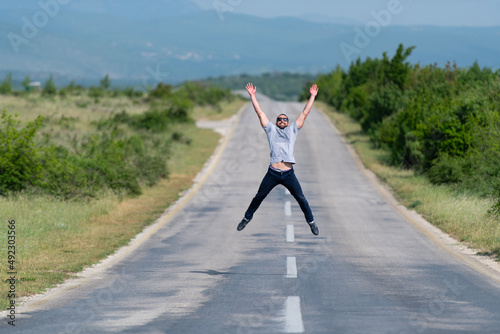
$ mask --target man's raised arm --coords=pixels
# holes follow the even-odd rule
[[[259,118],[262,127],[266,127],[268,123],[268,119],[264,112],[262,111],[258,102],[255,95],[256,91],[256,86],[254,87],[252,83],[247,83],[246,88],[251,98],[252,103],[255,110]]]
[[[319,89],[316,84],[315,84],[311,86],[310,91],[311,96],[310,96],[309,100],[304,108],[302,112],[298,117],[296,121],[297,127],[300,129],[304,124],[305,120],[307,117],[313,105],[314,101]]]

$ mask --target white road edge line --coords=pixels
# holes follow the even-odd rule
[[[285,307],[285,333],[304,333],[304,326],[301,313],[300,297],[296,296],[290,296],[286,298]]]
[[[293,241],[294,243],[294,225],[287,225],[286,232],[286,242],[292,243]]]
[[[289,217],[292,215],[291,210],[291,201],[286,201],[284,207],[285,215]]]
[[[294,257],[287,257],[287,273],[286,278],[297,278],[297,273],[296,258]]]

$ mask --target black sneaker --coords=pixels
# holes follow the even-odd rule
[[[237,228],[238,232],[239,231],[243,230],[246,226],[251,220],[252,219],[249,219],[243,218],[239,224]]]
[[[311,229],[311,232],[315,235],[319,235],[319,230],[317,226],[314,222],[314,221],[310,223],[308,223]]]

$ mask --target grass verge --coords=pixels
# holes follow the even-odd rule
[[[235,96],[235,98],[230,102],[225,101],[221,102],[218,106],[214,107],[210,106],[196,106],[193,111],[192,117],[196,120],[208,120],[215,121],[227,119],[233,115],[235,110],[237,110],[244,104],[249,101],[239,96]]]
[[[392,189],[397,199],[408,208],[416,211],[428,221],[446,233],[470,247],[479,250],[481,254],[492,255],[500,261],[500,217],[488,213],[489,209],[497,202],[490,198],[482,198],[470,193],[458,192],[448,186],[439,186],[431,184],[425,177],[412,171],[391,166],[387,163],[389,154],[383,150],[374,148],[368,136],[362,133],[360,125],[346,114],[340,113],[324,103],[316,102],[316,107],[322,110],[326,114],[348,142],[354,147],[364,165],[373,172]]]

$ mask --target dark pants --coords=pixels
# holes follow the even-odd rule
[[[304,214],[306,221],[309,223],[314,221],[313,215],[309,205],[302,191],[300,184],[295,175],[293,168],[287,171],[276,171],[270,168],[269,168],[261,183],[257,193],[253,199],[245,214],[245,219],[252,219],[253,215],[257,210],[262,202],[272,189],[279,184],[283,185],[290,191],[291,195],[295,198]]]

